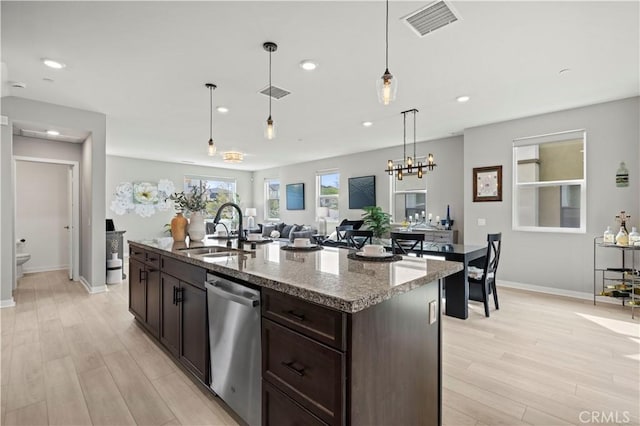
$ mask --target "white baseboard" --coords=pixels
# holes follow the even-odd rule
[[[80,282],[85,288],[89,294],[95,294],[105,292],[109,291],[108,290],[106,283],[100,286],[91,286],[91,285],[85,278],[81,276],[79,280]]]
[[[6,308],[15,306],[16,305],[14,300],[12,296],[10,299],[0,300],[0,309],[2,308]]]
[[[45,266],[41,267],[25,268],[23,265],[23,273],[33,273],[44,272],[61,270],[65,270],[69,268],[69,266],[67,265],[60,265],[58,266]]]
[[[589,292],[581,292],[550,287],[501,280],[497,280],[497,285],[504,287],[517,289],[541,293],[553,295],[569,297],[584,300],[593,300],[593,294]],[[621,301],[607,297],[596,297],[597,302],[619,304]]]

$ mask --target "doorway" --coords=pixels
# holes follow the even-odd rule
[[[66,269],[70,280],[77,280],[79,276],[79,162],[39,158],[14,156],[15,207],[14,218],[16,240],[25,239],[25,251],[31,255],[31,259],[23,266],[24,272],[35,272]]]

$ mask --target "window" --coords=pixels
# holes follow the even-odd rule
[[[229,202],[239,203],[239,197],[236,191],[236,183],[235,179],[211,177],[193,176],[185,176],[184,181],[184,191],[186,195],[191,192],[193,187],[201,187],[206,185],[208,196],[207,211],[208,217],[213,217],[216,213],[222,204]],[[233,223],[236,219],[237,212],[233,209],[229,208],[224,211],[221,217],[225,219],[231,219]]]
[[[327,222],[337,222],[339,219],[339,200],[340,178],[340,174],[336,171],[327,171],[317,173],[317,187],[316,191],[317,197],[317,207],[324,207],[328,208],[328,213]]]
[[[395,176],[391,176],[392,182],[391,187],[393,188],[392,207],[392,217],[394,222],[399,223],[413,217],[417,214],[421,217],[422,213],[427,211],[426,206],[426,173],[421,179],[417,177],[417,174],[405,174],[402,180],[398,180]]]
[[[279,220],[280,216],[280,183],[279,179],[265,179],[264,188],[264,219],[267,220],[275,221]]]
[[[586,133],[582,130],[578,130],[513,140],[513,230],[586,233]]]

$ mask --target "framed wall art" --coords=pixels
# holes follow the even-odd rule
[[[368,206],[376,206],[376,197],[375,176],[368,176],[349,178],[348,182],[349,196],[349,209],[361,209]]]
[[[496,166],[473,168],[473,201],[476,202],[502,201],[502,165]]]
[[[286,184],[286,206],[287,210],[305,210],[305,204],[304,183],[297,183],[295,184]]]

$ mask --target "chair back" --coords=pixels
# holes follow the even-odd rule
[[[495,234],[488,234],[487,239],[488,244],[487,249],[487,254],[485,258],[484,271],[484,276],[488,282],[491,280],[495,281],[495,276],[499,262],[500,255],[501,251],[501,233],[497,233]]]
[[[358,249],[361,249],[367,242],[371,244],[373,243],[373,230],[346,230],[345,235],[348,246]]]
[[[337,239],[338,242],[347,240],[346,239],[346,231],[351,230],[353,230],[353,225],[342,225],[336,227]]]
[[[425,238],[425,233],[396,232],[391,232],[390,235],[391,239],[392,251],[395,254],[407,254],[410,252],[415,252],[418,257],[422,256],[423,245]],[[417,247],[419,244],[419,250]]]

